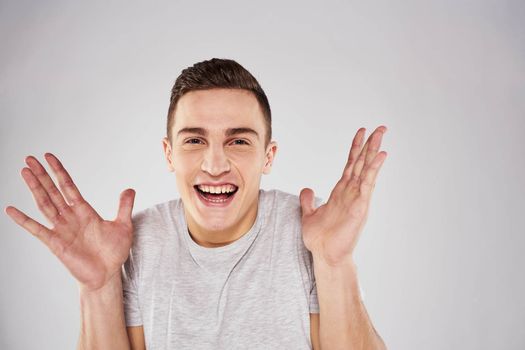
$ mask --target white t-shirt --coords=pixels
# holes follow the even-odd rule
[[[182,201],[178,199],[155,205],[133,215],[134,231],[134,241],[130,255],[122,270],[126,326],[143,325],[147,349],[158,349],[196,350],[203,349],[311,349],[309,313],[319,313],[319,309],[311,254],[303,245],[301,229],[301,210],[298,196],[275,190],[268,191],[260,190],[257,218],[251,229],[239,239],[226,246],[211,248],[200,246],[189,235],[184,215]]]

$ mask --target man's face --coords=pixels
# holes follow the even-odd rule
[[[254,95],[249,91],[237,89],[212,89],[188,92],[177,103],[172,132],[172,146],[166,137],[163,142],[169,170],[175,172],[177,184],[189,223],[195,223],[199,230],[228,232],[235,233],[239,230],[247,230],[256,214],[261,175],[269,173],[276,150],[276,145],[273,141],[265,148],[265,137],[266,133],[263,114]]]

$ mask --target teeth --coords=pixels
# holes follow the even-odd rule
[[[232,185],[215,186],[199,185],[198,186],[199,190],[203,191],[204,192],[217,194],[224,193],[230,193],[234,191],[235,191],[236,187]]]

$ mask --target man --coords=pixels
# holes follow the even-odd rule
[[[112,221],[103,220],[83,198],[60,161],[49,152],[45,156],[58,181],[59,191],[37,158],[28,155],[22,174],[39,208],[54,227],[50,230],[13,207],[7,207],[6,212],[14,221],[43,241],[64,264],[79,282],[82,320],[78,349],[191,349],[384,349],[385,345],[373,327],[361,300],[352,253],[366,220],[370,198],[378,172],[386,157],[386,151],[378,152],[385,126],[377,127],[363,147],[365,128],[360,128],[354,138],[346,166],[327,203],[316,208],[313,191],[303,188],[299,197],[279,191],[264,191],[259,189],[261,176],[270,172],[278,145],[271,140],[271,111],[266,95],[254,77],[234,60],[210,59],[183,70],[173,87],[168,114],[167,135],[162,141],[169,171],[174,172],[181,198],[156,205],[131,216],[135,193],[131,188],[122,192],[117,218]]]

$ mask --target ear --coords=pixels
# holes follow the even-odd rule
[[[277,142],[273,141],[269,143],[269,144],[266,151],[266,154],[265,159],[266,157],[265,164],[263,170],[264,175],[265,174],[269,174],[277,151]]]
[[[172,159],[172,152],[171,145],[167,137],[164,137],[162,141],[164,153],[166,158],[168,168],[170,172],[174,172],[175,170],[175,168]]]

